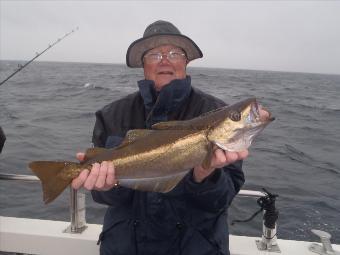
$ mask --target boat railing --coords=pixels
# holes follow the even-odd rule
[[[62,226],[57,232],[56,236],[50,235],[50,239],[47,238],[48,234],[43,234],[39,233],[38,238],[44,237],[46,242],[59,248],[61,243],[66,250],[76,248],[79,252],[79,244],[85,247],[79,254],[99,254],[99,250],[93,242],[100,230],[99,226],[92,224],[86,225],[85,212],[86,208],[85,203],[85,194],[83,190],[75,190],[70,187],[70,213],[71,223],[67,228],[62,231],[68,224],[62,221]],[[263,224],[262,238],[255,240],[258,250],[268,252],[272,252],[276,253],[280,251],[277,241],[276,231],[277,227],[276,221],[277,217],[273,217],[273,213],[277,212],[275,208],[275,199],[277,195],[272,194],[264,189],[264,191],[242,190],[238,193],[237,197],[251,197],[256,199],[261,208],[252,218],[259,212],[263,211]],[[3,236],[6,240],[24,240],[25,244],[19,249],[14,245],[6,245],[5,250],[10,251],[21,251],[15,254],[27,254],[27,251],[37,250],[37,253],[28,252],[30,254],[45,254],[46,250],[40,252],[40,246],[30,245],[33,239],[27,236],[25,231],[20,231],[15,236],[13,231],[6,232]],[[340,254],[339,252],[333,249],[330,240],[331,235],[324,231],[316,230],[311,231],[320,238],[321,244],[314,243],[306,245],[303,251],[305,255],[307,249],[314,254],[331,254],[336,255]],[[31,182],[38,182],[39,180],[36,176],[0,173],[0,180]],[[88,227],[90,233],[84,232],[85,236],[82,238],[83,235],[79,235],[79,240],[72,237],[73,243],[64,243],[65,237],[60,235],[66,235],[79,234],[83,232]],[[285,250],[293,245],[297,250],[302,248],[297,246],[298,242],[284,241],[281,238],[279,246]],[[29,219],[16,219],[21,225],[19,226],[30,225]],[[50,231],[51,228],[56,227],[50,220],[43,223],[48,225],[45,231]],[[7,228],[15,223],[11,218],[1,217],[4,219],[6,218]],[[96,234],[95,237],[86,236],[86,233]],[[242,248],[243,246],[246,239],[242,239]],[[31,220],[35,225],[36,220]],[[59,254],[61,253],[47,253],[49,254]],[[3,246],[6,243],[0,242]],[[237,241],[236,236],[233,241]],[[293,254],[303,254],[298,252]],[[269,214],[269,220],[266,218]],[[288,255],[293,253],[284,253]],[[83,241],[88,240],[88,242]]]
[[[66,233],[81,233],[87,228],[86,223],[86,216],[85,194],[82,189],[78,190],[73,189],[70,185],[70,225],[63,231]],[[263,250],[279,250],[276,241],[276,232],[277,226],[275,221],[272,227],[268,228],[265,223],[265,218],[263,224],[263,230],[262,239],[257,243],[258,249]],[[36,176],[30,175],[22,175],[14,174],[0,173],[0,180],[17,181],[32,182],[36,182],[40,181]],[[268,193],[260,191],[248,190],[240,190],[237,196],[240,197],[252,197],[258,199],[265,199],[264,201],[268,200]],[[265,217],[266,212],[266,208],[262,209]]]
[[[70,233],[79,233],[83,232],[86,228],[86,216],[85,193],[81,190],[76,190],[70,187],[70,226],[63,232]],[[40,181],[38,177],[31,175],[7,174],[9,173],[0,173],[0,180],[16,181],[33,182],[38,182]]]
[[[85,193],[81,190],[75,190],[70,185],[70,219],[71,225],[64,231],[71,233],[81,233],[86,227],[86,221],[85,217],[86,213],[85,197]],[[38,177],[31,175],[10,174],[6,173],[0,173],[0,180],[17,181],[32,182],[36,182],[40,181]],[[244,197],[252,197],[256,198],[265,197],[266,195],[264,192],[251,190],[240,190],[237,196]]]

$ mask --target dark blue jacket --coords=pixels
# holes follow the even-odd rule
[[[165,194],[150,192],[143,192],[121,187],[105,192],[92,191],[92,196],[96,202],[109,205],[104,221],[103,230],[100,236],[101,245],[100,250],[102,255],[136,254],[141,255],[175,255],[179,254],[194,255],[229,254],[228,228],[227,221],[227,209],[244,182],[244,176],[242,170],[242,161],[217,170],[201,183],[195,183],[191,172],[170,192]],[[184,120],[196,117],[203,113],[225,105],[222,101],[191,87],[189,75],[186,79],[173,81],[165,87],[158,94],[153,88],[153,82],[145,80],[139,82],[139,92],[127,96],[106,106],[96,113],[96,122],[93,134],[93,142],[96,147],[113,147],[118,145],[129,129],[149,128],[154,123],[167,120]]]

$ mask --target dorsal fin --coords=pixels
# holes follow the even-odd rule
[[[147,129],[132,129],[134,130],[129,130],[123,140],[119,146],[114,149],[119,149],[134,142],[135,141],[152,133],[154,131]]]
[[[226,107],[222,107],[205,113],[199,116],[189,120],[177,121],[170,121],[157,123],[153,125],[152,124],[152,129],[157,130],[204,130],[209,128],[214,125],[222,119],[220,115],[225,111]]]
[[[130,143],[133,142],[138,139],[146,136],[153,132],[152,130],[148,129],[133,129],[128,131],[124,140],[128,139],[129,144]]]
[[[107,151],[107,149],[99,147],[93,147],[95,148],[90,148],[86,150],[85,156],[85,160],[89,160],[106,151]]]
[[[157,130],[186,130],[191,128],[185,123],[183,123],[187,121],[168,121],[166,122],[160,122],[153,125],[152,124],[152,129]]]

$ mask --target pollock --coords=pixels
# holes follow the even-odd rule
[[[84,169],[91,169],[93,163],[107,161],[113,162],[115,168],[116,178],[121,186],[143,191],[168,192],[173,189],[189,170],[198,165],[209,166],[215,149],[220,148],[227,151],[241,151],[248,148],[256,136],[274,119],[270,113],[264,117],[260,115],[259,105],[254,97],[229,106],[222,107],[190,120],[162,122],[153,125],[151,129],[144,129],[130,130],[126,135],[122,143],[114,149],[92,148],[87,150],[84,162],[37,161],[31,162],[29,166],[42,182],[43,194],[43,199],[46,204],[54,200],[71,182]]]

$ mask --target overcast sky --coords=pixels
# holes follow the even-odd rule
[[[287,71],[340,74],[340,1],[174,1],[8,1],[0,0],[0,60],[28,60],[76,26],[80,29],[44,54],[37,60],[78,62],[125,63],[126,51],[131,42],[141,37],[147,25],[159,19],[171,21],[186,35],[195,41],[204,53],[203,59],[193,61],[189,66],[214,67],[241,69]]]

